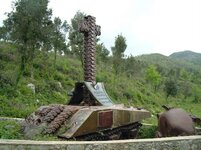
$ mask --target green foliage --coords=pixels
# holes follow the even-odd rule
[[[196,84],[201,85],[201,74],[200,70],[198,71],[193,72],[191,77],[191,81]]]
[[[155,138],[157,127],[155,126],[143,126],[139,129],[138,138],[144,139],[145,138]]]
[[[22,78],[16,88],[12,85],[12,78],[15,78],[16,67],[16,63],[18,63],[18,56],[13,57],[13,53],[14,49],[12,44],[1,42],[0,45],[3,48],[0,54],[4,59],[0,60],[2,68],[0,75],[7,79],[6,81],[2,80],[2,84],[0,90],[0,116],[19,117],[25,117],[33,112],[40,106],[56,103],[65,104],[68,100],[67,93],[71,91],[76,81],[83,81],[83,72],[80,61],[71,55],[59,56],[55,66],[51,63],[54,58],[54,53],[45,54],[41,51],[33,61],[33,68],[35,73],[35,77],[34,79],[27,75]],[[106,90],[114,103],[122,103],[128,106],[141,107],[147,109],[154,115],[163,111],[161,105],[167,104],[166,97],[166,91],[163,92],[166,82],[161,82],[160,88],[155,92],[153,92],[153,88],[146,84],[146,80],[145,76],[148,65],[138,60],[134,57],[124,58],[122,66],[124,66],[123,73],[119,74],[112,73],[112,58],[108,57],[106,62],[100,61],[97,66],[97,81],[105,83]],[[190,79],[186,81],[178,75],[176,86],[177,88],[177,95],[168,99],[168,105],[175,107],[179,107],[183,108],[188,112],[200,117],[201,115],[200,111],[201,87],[198,81],[196,85],[194,81]],[[154,129],[142,128],[139,134],[141,139],[155,136]],[[40,140],[47,139],[56,140],[51,136],[37,136],[33,139]],[[34,84],[36,89],[35,95],[26,85],[30,83]],[[144,121],[147,123],[151,123],[156,124],[157,120],[156,117],[152,117]],[[159,76],[169,82],[167,74],[162,74]],[[181,71],[173,69],[175,71],[169,72],[176,74]],[[159,73],[158,68],[154,67],[154,71]],[[139,70],[135,72],[135,68],[140,67]],[[185,71],[189,74],[188,70]],[[177,75],[174,76],[176,79]],[[170,85],[171,89],[173,89]]]
[[[13,57],[13,44],[7,44],[3,42],[0,45],[3,48],[0,54],[4,58],[1,62],[2,69],[0,72],[0,76],[7,80],[1,80],[0,97],[0,108],[1,106],[0,114],[1,116],[20,117],[25,117],[42,105],[47,105],[51,103],[66,103],[68,98],[67,93],[73,88],[76,81],[83,81],[83,72],[80,61],[71,56],[58,56],[59,58],[55,67],[52,63],[54,56],[53,52],[45,56],[43,52],[39,53],[33,61],[33,68],[35,73],[35,77],[34,79],[29,76],[25,76],[19,83],[15,90],[12,81],[15,81],[16,71],[17,73],[16,64],[18,61],[18,56]],[[146,64],[132,57],[124,60],[124,72],[120,74],[114,74],[112,71],[112,62],[109,56],[107,62],[101,61],[98,63],[97,70],[97,81],[104,82],[107,92],[115,103],[122,103],[133,106],[143,107],[155,114],[161,112],[161,105],[166,104],[165,98],[166,92],[159,88],[156,92],[153,93],[153,88],[148,86],[145,81]],[[195,84],[194,81],[188,80],[188,82],[185,81],[178,76],[177,91],[178,95],[175,97],[170,97],[168,101],[169,104],[176,107],[182,107],[199,116],[200,113],[193,103],[200,104],[200,84]],[[29,83],[34,83],[37,92],[34,95],[26,85]],[[139,71],[135,72],[135,68],[139,65],[140,66]],[[161,82],[160,87],[165,87],[165,82]],[[161,74],[162,77],[168,79],[165,74]],[[158,71],[158,65],[155,69],[155,71]],[[11,58],[13,59],[6,59]]]
[[[54,50],[54,66],[56,62],[56,57],[58,52],[62,53],[62,52],[66,51],[67,47],[66,42],[66,35],[68,30],[68,26],[66,21],[62,22],[57,16],[53,21],[51,20],[52,14],[52,10],[48,8],[49,0],[37,0],[39,1],[31,0],[18,0],[14,2],[13,9],[10,13],[7,13],[8,18],[3,22],[3,26],[0,31],[1,36],[0,37],[5,40],[9,40],[11,42],[16,44],[18,50],[20,66],[18,73],[16,77],[16,87],[19,82],[22,76],[30,76],[34,79],[34,73],[33,62],[36,57],[40,52],[39,49],[44,51],[45,54],[48,51]]]
[[[63,24],[60,18],[56,17],[54,20],[52,28],[53,28],[52,31],[51,40],[54,51],[54,67],[56,64],[56,60],[57,52],[61,53],[63,52],[68,53],[66,52],[67,50],[66,39],[66,35],[68,31],[69,26],[68,25],[66,21],[64,21]]]
[[[118,56],[116,57],[122,58],[124,55],[124,53],[127,47],[125,36],[124,38],[122,35],[117,35],[119,36],[115,37],[115,42],[114,47],[110,48],[112,49],[112,52],[113,56]]]
[[[177,52],[170,55],[171,58],[178,59],[180,61],[185,61],[193,63],[195,65],[201,65],[201,55],[200,53],[196,53],[191,51],[184,51],[180,52]]]
[[[58,139],[57,136],[50,134],[46,135],[40,134],[35,136],[34,136],[32,140],[41,141],[60,141],[59,137]]]
[[[1,120],[0,123],[0,139],[22,139],[22,140],[27,138],[22,132],[22,127],[20,123],[16,121],[8,120]],[[32,136],[32,140],[42,140],[55,141],[60,140],[56,137],[58,136],[52,135],[46,135],[38,134],[33,137]]]
[[[137,56],[136,59],[145,63],[145,64],[152,65],[150,64],[157,66],[157,69],[160,69],[157,71],[160,71],[160,73],[165,75],[165,73],[166,75],[168,71],[173,68],[174,64],[174,62],[170,60],[169,59],[169,58],[163,55],[159,54],[152,54],[148,55],[145,55]]]
[[[1,27],[6,29],[6,35],[4,35],[10,38],[8,39],[20,45],[19,50],[19,51],[23,57],[24,56],[26,60],[29,59],[33,58],[34,53],[35,49],[39,47],[48,32],[45,32],[47,27],[49,24],[51,16],[51,10],[47,8],[48,2],[48,0],[41,0],[37,1],[33,0],[19,0],[14,3],[14,5],[13,10],[9,13],[8,14],[8,18],[4,21],[4,25],[5,26]]]
[[[123,66],[123,72],[129,77],[136,76],[137,78],[140,74],[141,76],[141,71],[143,70],[142,68],[144,67],[142,62],[138,60],[136,60],[136,58],[131,55],[132,56],[130,56],[126,59],[124,59]]]
[[[21,126],[17,123],[14,121],[0,121],[0,139],[20,139],[24,136],[23,135],[21,132]]]
[[[189,74],[186,70],[182,69],[180,72],[181,79],[182,79],[186,81],[190,79],[190,75]]]
[[[170,95],[172,96],[176,96],[178,89],[177,82],[176,81],[172,79],[167,79],[169,80],[166,80],[164,89],[166,93],[166,95],[167,99]]]
[[[146,73],[146,80],[152,84],[155,90],[155,92],[157,88],[161,82],[162,78],[161,80],[161,76],[159,72],[157,71],[155,66],[151,65],[147,68]]]
[[[192,84],[187,80],[183,81],[182,80],[179,84],[180,89],[179,89],[184,96],[184,100],[185,99],[188,97],[192,96],[192,91],[193,93],[192,88]]]
[[[194,86],[193,89],[193,97],[192,102],[195,103],[200,103],[201,101],[201,88],[200,88],[196,86]]]
[[[83,48],[84,44],[84,38],[83,34],[79,32],[78,28],[79,24],[84,18],[86,15],[82,12],[78,11],[73,18],[72,20],[71,18],[71,23],[69,31],[69,38],[68,36],[69,42],[69,46],[70,44],[72,54],[74,55],[81,60],[82,64],[83,62],[82,56],[84,47]]]
[[[96,58],[97,56],[96,60],[97,58],[97,63],[100,63],[100,61],[106,62],[109,58],[108,59],[109,52],[106,47],[105,47],[103,43],[99,44],[97,44],[96,47]]]
[[[55,103],[65,104],[69,98],[66,94],[73,89],[76,81],[83,81],[83,72],[82,65],[80,61],[83,49],[83,35],[78,32],[78,24],[85,15],[78,11],[71,21],[71,25],[69,31],[69,44],[71,51],[67,51],[63,36],[67,33],[68,26],[66,22],[62,22],[58,17],[53,21],[50,20],[51,10],[45,8],[45,0],[43,6],[48,12],[43,21],[50,21],[45,24],[42,32],[43,36],[38,39],[40,45],[35,45],[34,56],[32,59],[31,64],[25,63],[24,69],[23,73],[18,71],[22,68],[22,50],[19,43],[0,41],[0,116],[21,117],[25,117],[34,111],[40,106]],[[166,97],[169,97],[168,104],[174,107],[181,107],[194,114],[200,117],[201,83],[201,68],[198,64],[194,66],[191,61],[186,61],[178,60],[158,54],[145,55],[136,57],[130,56],[125,59],[124,54],[127,46],[125,37],[118,35],[115,40],[114,46],[112,49],[113,56],[107,56],[110,54],[104,45],[97,38],[97,74],[96,78],[98,82],[104,82],[107,91],[114,103],[124,103],[125,105],[145,108],[154,114],[162,112],[161,105],[167,104]],[[28,1],[22,0],[18,5],[17,1],[16,9],[9,15],[13,17],[20,12],[17,8],[21,6],[22,1],[24,6]],[[35,84],[35,94],[26,86],[30,83]],[[18,82],[18,86],[15,85],[20,73],[24,76]],[[156,123],[156,118],[153,117],[146,122]],[[31,44],[34,40],[27,43],[27,48],[31,48]],[[4,38],[11,38],[10,31]],[[5,24],[0,31],[3,35]],[[57,59],[57,63],[53,63],[56,55]],[[32,70],[34,73],[34,79],[31,74]],[[67,55],[59,55],[64,52]],[[33,5],[39,4],[40,0]],[[54,52],[49,50],[55,48]],[[16,27],[16,23],[12,25]],[[33,31],[31,27],[29,31]],[[37,37],[33,35],[33,39]],[[151,85],[147,84],[147,80]],[[43,33],[50,32],[47,34]]]
[[[4,22],[0,30],[0,43],[0,116],[17,117],[25,117],[37,109],[40,105],[48,105],[54,103],[66,104],[69,98],[67,94],[74,86],[75,82],[79,81],[83,81],[82,57],[83,51],[83,34],[78,32],[78,24],[84,18],[85,14],[78,11],[72,19],[69,27],[66,21],[62,22],[59,17],[51,21],[52,10],[47,8],[48,0],[18,0],[14,2],[13,10],[7,14],[8,18]],[[201,117],[200,107],[201,99],[201,77],[200,54],[189,52],[184,52],[172,55],[168,57],[158,54],[144,55],[136,57],[130,56],[126,58],[124,54],[127,47],[126,38],[119,34],[115,39],[114,47],[111,47],[112,52],[112,56],[109,56],[109,52],[104,45],[97,38],[96,50],[97,48],[97,74],[96,78],[98,82],[104,82],[107,91],[114,103],[122,103],[129,106],[142,107],[148,110],[154,115],[162,111],[161,106],[167,103],[166,99],[168,98],[168,105],[175,107],[180,107],[197,116]],[[19,137],[12,128],[13,137],[8,132],[7,128],[13,127],[8,125],[6,128],[0,122],[0,132],[6,138],[15,138]],[[155,128],[142,128],[140,132],[140,138],[153,137]],[[35,84],[35,94],[26,86],[30,83]],[[144,122],[156,124],[156,118],[152,117]],[[40,137],[40,136],[35,139],[53,139],[49,136]],[[68,31],[69,33],[68,38],[70,43],[66,44],[66,36]],[[151,88],[147,81],[151,84]]]
[[[121,70],[122,58],[124,57],[124,53],[127,47],[126,40],[126,38],[121,35],[117,35],[119,36],[115,37],[115,42],[114,47],[111,47],[112,52],[113,56],[113,67],[116,74],[120,72],[122,69]]]

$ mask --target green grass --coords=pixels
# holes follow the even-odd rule
[[[138,138],[140,139],[151,138],[155,138],[157,127],[155,126],[142,126],[139,130],[138,134]]]
[[[58,56],[56,65],[54,67],[53,60],[54,57],[52,53],[48,53],[48,56],[38,51],[37,57],[34,59],[33,64],[34,78],[31,77],[30,72],[30,68],[28,65],[23,76],[20,80],[17,86],[15,86],[16,78],[19,71],[20,61],[19,63],[20,58],[17,53],[15,46],[6,43],[0,42],[0,109],[0,116],[15,117],[23,118],[35,111],[39,106],[57,103],[65,104],[70,99],[66,94],[74,88],[74,84],[78,81],[83,81],[83,72],[80,60],[73,56]],[[144,77],[144,73],[146,69],[146,65],[142,66],[141,71],[136,75],[128,75],[123,72],[119,74],[115,74],[112,68],[111,59],[107,63],[101,62],[97,65],[97,73],[96,77],[97,81],[105,83],[106,90],[114,103],[122,103],[126,105],[137,107],[142,107],[148,110],[152,113],[152,117],[144,121],[146,123],[156,124],[157,120],[155,116],[158,112],[164,111],[161,106],[165,104],[174,107],[180,107],[196,116],[201,117],[201,86],[198,82],[188,81],[190,84],[191,94],[185,99],[181,91],[182,85],[180,91],[176,97],[169,97],[167,100],[163,88],[163,82],[156,92],[154,91],[150,84],[147,83]],[[30,83],[33,83],[36,88],[35,94],[26,86]],[[178,79],[178,82],[183,84],[185,80]],[[164,81],[168,76],[163,75]],[[164,71],[166,67],[161,66]],[[164,65],[165,62],[161,63]]]
[[[0,139],[22,139],[26,140],[28,138],[23,134],[22,130],[22,126],[19,123],[15,121],[5,120],[1,120],[0,123]],[[149,138],[154,138],[155,136],[156,126],[142,126],[139,130],[137,138],[142,138],[140,139]],[[37,134],[32,137],[32,140],[41,140],[56,141],[61,140],[55,135],[49,134],[45,135],[39,134]]]
[[[0,121],[0,139],[23,139],[23,135],[21,131],[21,125],[19,124],[15,121]]]

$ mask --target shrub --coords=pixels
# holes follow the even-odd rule
[[[0,121],[0,139],[20,139],[24,136],[23,135],[21,132],[21,128],[20,124],[16,123],[18,122],[12,121]]]
[[[154,138],[155,137],[155,133],[157,129],[157,127],[155,126],[142,126],[139,131],[138,136],[138,138]]]

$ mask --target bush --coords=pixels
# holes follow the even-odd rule
[[[50,90],[53,91],[62,92],[63,88],[62,90],[62,84],[61,86],[60,82],[53,80],[52,81],[48,81],[48,85]]]
[[[65,77],[62,73],[57,72],[56,74],[55,72],[54,79],[54,80],[61,81],[62,81],[66,78]]]
[[[20,124],[16,123],[18,122],[12,121],[0,121],[0,139],[20,139],[24,136],[23,135],[21,132],[21,128]]]
[[[138,136],[138,138],[154,138],[155,136],[155,135],[157,128],[156,126],[142,126],[139,131]]]

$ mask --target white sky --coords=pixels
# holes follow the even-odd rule
[[[125,53],[128,55],[137,55],[151,53],[160,53],[166,55],[168,55],[174,52],[186,50],[190,50],[201,53],[201,0],[98,0],[74,0],[70,1],[64,0],[50,0],[49,7],[53,9],[53,15],[58,16],[69,23],[70,21],[78,10],[87,14],[95,16],[98,24],[101,25],[102,35],[100,36],[101,42],[103,42],[109,50],[114,44],[115,37],[119,34],[121,34],[126,37],[127,43],[127,48]],[[2,20],[5,19],[4,13],[11,10],[11,0],[0,0],[0,25],[2,25]]]

